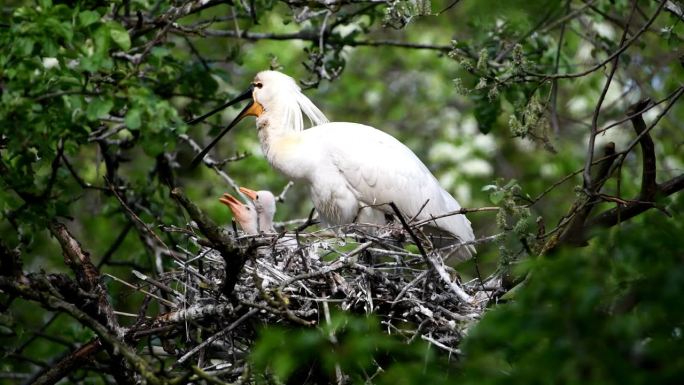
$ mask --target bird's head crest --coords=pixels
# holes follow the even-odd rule
[[[322,112],[302,93],[301,89],[293,78],[280,72],[271,70],[259,72],[256,76],[253,82],[254,91],[253,94],[254,101],[262,106],[265,111],[273,110],[282,115],[284,119],[282,123],[285,127],[295,131],[300,131],[304,129],[303,116],[305,114],[314,126],[329,122]]]

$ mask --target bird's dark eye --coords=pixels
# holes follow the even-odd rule
[[[256,198],[256,200],[259,200],[259,196],[257,193]]]
[[[264,85],[260,82],[256,82],[258,83],[255,83],[255,87],[260,88],[264,87],[262,86]]]

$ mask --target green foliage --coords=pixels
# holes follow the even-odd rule
[[[430,15],[432,11],[431,0],[395,0],[390,2],[389,6],[386,9],[385,14],[384,25],[397,29],[404,28],[414,17],[419,16]]]
[[[355,384],[373,383],[382,384],[413,384],[425,382],[433,384],[445,384],[453,381],[453,370],[445,359],[436,355],[434,350],[422,341],[406,344],[397,337],[389,336],[381,330],[378,320],[372,317],[355,317],[336,312],[330,322],[316,328],[294,330],[274,327],[263,329],[251,355],[253,369],[258,373],[264,373],[261,383],[267,383],[271,376],[288,383],[335,383],[337,368]]]
[[[555,256],[525,263],[530,278],[511,303],[501,305],[489,312],[473,330],[464,344],[465,359],[463,366],[464,383],[491,384],[644,384],[648,383],[669,384],[679,383],[684,373],[682,330],[684,326],[684,312],[680,306],[673,306],[684,294],[684,268],[682,262],[684,251],[680,241],[684,226],[680,220],[646,217],[642,223],[629,225],[602,235],[592,247],[581,250],[564,250]],[[675,209],[682,209],[684,201],[680,199]]]

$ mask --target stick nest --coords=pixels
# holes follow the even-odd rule
[[[220,252],[193,236],[187,237],[201,249],[197,254],[182,248],[183,254],[173,253],[177,269],[166,272],[154,279],[136,272],[137,278],[146,282],[146,302],[159,301],[168,311],[139,325],[139,330],[155,330],[171,324],[184,325],[167,337],[182,337],[183,343],[162,343],[163,348],[150,353],[176,356],[178,365],[192,363],[206,372],[228,381],[246,380],[246,359],[260,327],[270,325],[299,325],[305,327],[315,327],[330,320],[330,307],[358,314],[373,314],[380,319],[386,331],[410,341],[420,338],[451,354],[460,354],[458,345],[470,327],[479,320],[488,304],[502,292],[500,278],[495,274],[485,279],[477,278],[463,283],[456,271],[443,263],[438,253],[425,244],[421,248],[425,254],[406,251],[418,248],[408,240],[405,230],[395,229],[384,236],[369,236],[365,228],[351,224],[345,228],[346,236],[327,229],[305,234],[267,234],[237,237],[229,233],[244,263],[232,290],[226,290],[226,266],[230,266]]]

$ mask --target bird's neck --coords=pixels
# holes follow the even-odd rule
[[[249,223],[241,223],[241,226],[243,231],[245,235],[255,235],[259,234],[258,228],[256,223],[251,222]]]
[[[283,135],[289,130],[284,124],[284,112],[282,109],[274,108],[263,112],[256,120],[258,135],[264,154],[267,154],[272,144],[273,140]]]
[[[273,222],[271,218],[267,218],[266,214],[259,216],[259,231],[265,233],[275,233]]]
[[[298,162],[298,157],[302,156],[300,149],[301,136],[302,132],[298,132],[283,124],[284,118],[282,114],[278,114],[277,111],[268,111],[257,118],[258,135],[262,150],[268,161],[275,169],[292,179],[301,179],[306,177],[305,170],[301,166],[301,162]]]

